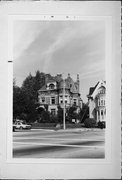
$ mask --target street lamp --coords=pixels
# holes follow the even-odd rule
[[[63,112],[63,129],[65,130],[66,129],[65,122],[65,77],[63,80],[63,107],[64,105]]]

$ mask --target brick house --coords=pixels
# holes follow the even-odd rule
[[[61,74],[59,74],[54,77],[48,77],[47,75],[45,84],[38,92],[38,98],[40,106],[44,108],[46,104],[47,106],[48,104],[48,111],[50,111],[53,115],[57,114],[58,107],[59,105],[62,109],[64,106],[64,99],[65,101],[65,105],[66,109],[74,105],[77,107],[77,112],[79,111],[82,105],[82,101],[80,97],[79,88],[80,88],[79,75],[77,75],[77,77],[76,81],[72,81],[74,80],[70,77],[70,74],[67,75],[69,76],[65,79],[63,79]]]

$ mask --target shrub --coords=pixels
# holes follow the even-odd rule
[[[99,120],[98,124],[98,128],[102,128],[101,129],[105,128],[105,122],[104,121],[100,122]]]
[[[89,119],[85,119],[84,124],[86,128],[91,128],[95,127],[96,123],[95,119],[91,118],[87,118]]]
[[[50,123],[58,123],[58,117],[55,115],[50,115]]]
[[[41,114],[41,122],[46,123],[50,122],[50,115],[48,111],[43,111]]]

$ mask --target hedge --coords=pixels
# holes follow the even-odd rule
[[[89,119],[85,119],[84,124],[86,128],[94,128],[96,124],[96,120],[92,118],[87,118]]]

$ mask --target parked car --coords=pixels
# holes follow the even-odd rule
[[[25,122],[15,122],[13,125],[13,131],[17,130],[15,129],[21,129],[19,130],[26,129],[31,129],[31,125],[30,125]]]

